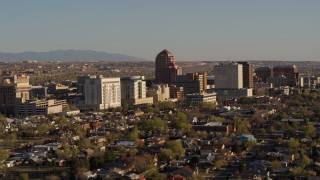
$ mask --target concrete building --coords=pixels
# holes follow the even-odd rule
[[[153,97],[153,101],[154,103],[166,101],[170,99],[170,89],[168,85],[169,84],[163,84],[159,85],[154,85],[149,89],[147,91],[147,96],[149,97]]]
[[[237,63],[242,65],[243,82],[243,88],[253,88],[253,69],[252,64],[251,64],[247,62],[237,62]]]
[[[216,93],[206,93],[202,92],[204,93],[200,93],[188,94],[186,96],[186,101],[187,105],[192,106],[196,106],[206,102],[211,103],[217,104],[216,97]]]
[[[176,65],[175,59],[172,53],[169,51],[165,49],[159,53],[156,58],[155,65],[155,79],[157,83],[164,84],[168,84],[172,83],[176,81],[176,76],[178,75],[182,75],[182,69]]]
[[[243,68],[242,64],[232,62],[225,64],[221,63],[214,66],[215,87],[215,89],[239,89],[243,88]]]
[[[21,103],[17,104],[15,110],[15,114],[18,115],[26,116],[37,115],[41,115],[56,114],[62,112],[68,105],[66,101],[67,100],[56,100],[52,99],[50,100],[42,100],[28,101]]]
[[[77,82],[76,84],[77,88],[77,92],[81,94],[84,94],[84,91],[85,87],[84,89],[85,81],[86,79],[90,79],[91,76],[89,75],[85,75],[83,76],[78,76],[77,78]],[[94,77],[93,75],[92,77]]]
[[[67,94],[69,91],[69,87],[65,85],[58,83],[53,83],[51,84],[50,84],[46,87],[48,87],[48,93],[51,94]]]
[[[29,83],[29,76],[21,75],[13,75],[15,76],[3,77],[0,83],[0,111],[1,113],[10,114],[14,114],[15,112],[15,107],[17,102],[24,102],[30,99],[30,90],[31,86]]]
[[[122,77],[121,80],[121,102],[123,103],[127,103],[132,105],[147,104],[152,104],[153,102],[153,97],[146,97],[146,91],[147,93],[146,86],[146,81],[144,80],[144,76],[134,76],[130,77]]]
[[[237,97],[249,97],[253,96],[253,89],[249,88],[251,89],[242,88],[244,89],[221,89],[207,90],[208,93],[213,92],[217,93],[217,96],[220,97],[236,98]]]
[[[85,98],[85,104],[88,108],[89,109],[106,109],[114,107],[120,107],[121,105],[121,91],[120,78],[105,78],[102,76],[96,76],[95,78],[91,77],[91,78],[85,80],[85,89],[84,87],[85,94],[84,92]]]
[[[175,85],[183,87],[184,89],[185,94],[189,94],[196,93],[205,92],[207,87],[207,74],[206,72],[203,72],[199,73],[188,73],[185,75],[177,75]]]
[[[214,66],[214,78],[215,88],[213,89],[207,90],[207,92],[216,92],[218,97],[245,97],[252,96],[252,88],[246,88],[253,86],[253,80],[251,76],[252,74],[252,67],[246,62],[240,62],[243,64],[232,62],[225,64],[219,64]],[[245,76],[246,80],[244,80],[243,72],[247,73],[246,74]],[[242,64],[246,65],[245,66],[245,70],[243,70],[243,66]],[[245,83],[247,87],[244,88],[243,84]]]

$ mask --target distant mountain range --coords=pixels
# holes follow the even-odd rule
[[[54,50],[56,51],[42,52],[32,52],[10,53],[4,53],[0,52],[0,61],[23,61],[27,60],[46,61],[145,61],[145,59],[132,56],[130,56],[122,54],[113,54],[101,51],[83,50]]]

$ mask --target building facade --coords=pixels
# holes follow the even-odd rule
[[[114,107],[120,107],[121,105],[121,91],[120,78],[105,78],[102,76],[97,76],[94,78],[92,77],[85,80],[85,86],[84,90],[85,102],[86,106],[91,107],[87,109],[106,109]]]
[[[273,76],[273,69],[269,67],[259,67],[255,69],[255,74],[258,82],[265,82],[263,83],[267,82],[267,79]]]
[[[174,84],[178,85],[176,86],[181,86],[184,88],[184,92],[187,94],[196,93],[205,92],[207,87],[207,74],[206,72],[203,72],[199,73],[188,73],[184,75],[178,75]]]
[[[192,94],[187,94],[186,97],[186,103],[190,106],[194,106],[199,105],[206,102],[209,103],[217,104],[216,97],[216,93],[196,93]]]
[[[132,105],[145,104],[152,104],[153,102],[153,97],[146,97],[146,91],[147,93],[146,85],[146,81],[144,80],[144,76],[134,76],[130,77],[122,77],[121,80],[121,99],[122,103],[127,103]]]
[[[56,100],[53,99],[49,100],[41,100],[29,101],[22,103],[21,103],[16,106],[15,113],[16,114],[24,116],[38,115],[42,114],[43,115],[54,114],[62,112],[62,111],[68,107],[66,100]]]
[[[21,75],[13,75],[15,76],[3,77],[1,82],[0,85],[0,109],[1,113],[10,114],[15,114],[15,108],[17,103],[20,102],[25,102],[30,99],[30,90],[31,86],[29,83],[29,76]]]
[[[172,83],[176,81],[176,76],[178,75],[182,75],[182,69],[176,65],[176,63],[175,58],[171,52],[165,49],[159,53],[156,58],[155,63],[155,79],[157,83],[161,83],[168,84]]]
[[[247,62],[237,62],[237,63],[242,65],[243,81],[243,88],[253,88],[253,69],[252,64],[251,64]]]
[[[294,65],[290,65],[292,66],[274,66],[273,69],[273,75],[274,77],[279,76],[284,76],[286,80],[286,84],[285,85],[292,87],[297,86],[299,82],[299,75],[297,67]]]
[[[171,85],[169,86],[170,90],[170,98],[173,99],[183,99],[184,97],[184,91],[183,87],[178,86],[174,85]]]
[[[214,73],[215,89],[239,89],[243,88],[243,68],[242,64],[231,62],[232,63],[223,64],[221,63],[214,66]]]
[[[153,97],[153,101],[154,103],[166,101],[170,99],[170,89],[168,85],[169,84],[162,84],[160,85],[155,85],[151,87],[151,88],[147,90],[147,96],[149,97]]]

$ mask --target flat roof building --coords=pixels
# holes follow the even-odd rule
[[[153,102],[153,97],[146,97],[146,91],[147,93],[146,86],[146,81],[144,80],[144,76],[133,76],[129,77],[122,77],[121,80],[121,99],[122,103],[127,103],[132,105],[145,104],[152,104]]]
[[[85,89],[84,87],[85,102],[86,106],[91,107],[88,109],[108,109],[114,107],[120,107],[121,105],[121,91],[120,78],[106,78],[100,75],[101,76],[97,76],[94,78],[92,77],[85,80]]]

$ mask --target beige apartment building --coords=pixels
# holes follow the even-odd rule
[[[169,84],[162,84],[160,85],[155,85],[147,91],[147,96],[149,97],[153,97],[153,101],[154,103],[166,101],[170,99],[170,89],[168,85]]]
[[[85,102],[85,106],[89,109],[107,109],[115,107],[120,107],[121,105],[121,91],[120,78],[106,78],[101,75],[98,75],[98,76],[85,79],[84,90]]]
[[[147,104],[152,104],[153,102],[153,97],[148,97],[146,96],[147,92],[146,85],[146,81],[144,80],[144,76],[133,76],[129,77],[122,77],[121,80],[121,102],[123,103],[127,103],[132,105]]]
[[[22,103],[16,105],[16,110],[15,114],[18,114],[23,116],[27,116],[43,114],[43,115],[54,114],[62,112],[63,110],[67,108],[68,104],[67,104],[66,100],[56,100],[53,99],[49,100],[41,100],[29,101]]]

